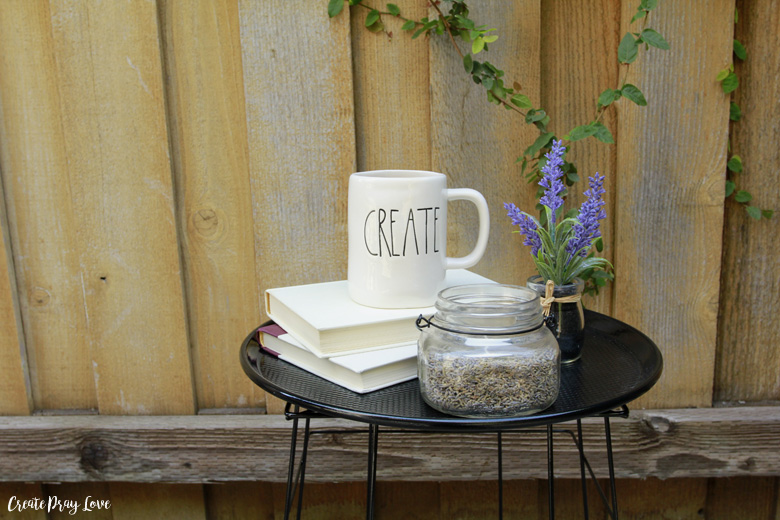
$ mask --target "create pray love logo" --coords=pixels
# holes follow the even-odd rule
[[[48,513],[55,512],[65,512],[71,515],[75,515],[79,512],[87,512],[111,508],[111,504],[109,500],[103,500],[88,496],[81,501],[70,499],[61,499],[55,495],[51,495],[46,499],[41,498],[21,499],[16,496],[12,496],[8,502],[8,512],[22,512],[26,510],[44,510]]]

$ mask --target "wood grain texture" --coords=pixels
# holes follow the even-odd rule
[[[177,213],[181,239],[190,333],[198,406],[203,408],[264,406],[264,393],[245,376],[236,360],[235,352],[247,334],[260,323],[259,296],[255,279],[254,231],[249,176],[243,80],[237,1],[221,0],[190,5],[169,1],[161,2],[160,9],[167,83],[168,117],[172,147]]]
[[[2,179],[0,179],[0,415],[27,415],[31,412],[32,398],[29,388],[29,378],[26,352],[24,347],[17,289],[10,248],[10,237],[8,230],[2,185]],[[0,120],[2,120],[2,103],[0,103]]]
[[[242,520],[246,519],[269,520],[275,520],[274,509],[273,487],[271,483],[265,482],[244,482],[238,483],[234,482],[226,484],[211,484],[204,486],[207,508],[207,518],[222,520]]]
[[[780,55],[777,51],[777,35],[780,30],[780,15],[776,2],[758,1],[754,2],[738,2],[739,16],[735,37],[748,48],[746,61],[735,63],[740,85],[735,94],[735,100],[744,114],[740,122],[732,123],[732,152],[743,159],[744,170],[735,177],[740,190],[748,190],[754,197],[750,204],[775,210],[775,218],[758,222],[747,216],[743,206],[731,200],[727,202],[723,241],[724,248],[721,286],[717,367],[714,399],[724,401],[751,401],[780,398],[780,322],[777,318],[780,308],[780,260],[777,253],[780,248],[780,152],[775,144],[780,141]]]
[[[206,520],[206,515],[203,506],[203,487],[199,485],[169,484],[132,484],[127,483],[120,485],[111,485],[112,516],[114,520],[147,520],[150,516],[175,520]]]
[[[512,202],[523,208],[534,208],[535,189],[520,176],[520,166],[514,162],[526,147],[533,143],[538,135],[519,114],[487,103],[485,88],[475,84],[464,71],[461,59],[447,37],[432,37],[430,52],[432,168],[448,175],[450,187],[475,189],[485,195],[491,214],[491,234],[485,255],[473,270],[499,282],[523,285],[533,271],[533,264],[527,249],[517,235],[512,233],[512,227],[503,206],[504,202]],[[476,55],[475,59],[489,62],[506,71],[505,83],[520,82],[523,92],[536,102],[540,99],[539,58],[540,34],[540,0],[521,1],[471,5],[471,18],[497,30],[498,40],[490,46],[489,52]],[[475,212],[465,203],[454,203],[448,215],[448,256],[461,256],[467,254],[476,242],[477,230]]]
[[[752,478],[740,477],[738,478],[710,479],[708,489],[707,502],[705,510],[706,518],[712,520],[726,520],[737,518],[748,520],[774,520],[777,506],[777,478]]]
[[[72,157],[68,154],[63,117],[61,90],[63,80],[55,66],[61,59],[52,32],[57,23],[50,15],[48,4],[41,2],[12,2],[3,6],[0,18],[0,101],[2,107],[0,157],[14,266],[29,367],[34,408],[71,409],[95,408],[97,404],[87,333],[87,320],[78,236],[77,207],[74,203],[71,188]],[[3,349],[18,349],[18,336],[11,331],[17,322],[6,308],[3,318],[4,328],[10,332],[3,340]],[[18,385],[18,375],[10,374],[9,383]]]
[[[711,406],[712,397],[719,290],[721,247],[719,238],[722,229],[729,101],[713,78],[731,61],[734,1],[714,0],[695,4],[665,3],[648,17],[647,24],[665,36],[672,50],[642,52],[629,69],[626,81],[637,86],[648,100],[648,107],[639,107],[631,103],[618,103],[618,145],[615,271],[613,316],[642,330],[656,342],[664,355],[665,370],[658,385],[634,405],[644,407]],[[628,22],[636,10],[625,6],[622,13],[622,34],[629,30]]]
[[[259,289],[342,279],[346,278],[347,253],[346,218],[348,177],[355,169],[355,147],[349,17],[343,15],[329,20],[326,8],[311,9],[311,3],[304,0],[275,0],[263,2],[245,1],[240,2],[240,25],[249,146],[250,180],[254,210],[256,266]],[[289,31],[293,26],[296,30],[293,38]]]
[[[162,83],[162,72],[155,4],[145,3],[52,2],[52,33],[57,52],[58,91],[62,101],[62,124],[69,167],[70,195],[78,215],[77,228],[81,249],[79,273],[82,293],[85,299],[93,368],[100,414],[164,414],[193,413],[194,403],[178,251]]]
[[[365,20],[369,10],[360,5],[351,8],[352,54],[355,73],[353,77],[357,167],[359,171],[382,169],[402,169],[429,170],[431,161],[430,117],[429,54],[427,42],[423,39],[411,40],[411,33],[402,31],[403,20],[387,15],[381,16],[386,32],[372,33],[365,28]],[[405,18],[419,20],[427,15],[427,3],[419,0],[404,0],[396,3]]]
[[[541,105],[552,119],[548,128],[561,138],[574,128],[595,120],[598,95],[607,88],[618,88],[618,66],[617,51],[620,35],[620,4],[612,0],[581,2],[574,0],[542,0],[541,23],[543,29],[541,51]],[[614,257],[614,222],[617,144],[604,144],[593,137],[577,142],[565,142],[567,149],[566,159],[577,165],[580,181],[569,188],[565,208],[578,208],[587,197],[582,194],[588,187],[588,177],[598,173],[606,177],[604,186],[607,191],[605,196],[607,219],[601,221],[601,230],[605,248],[602,256],[612,261]],[[586,296],[583,303],[590,309],[607,314],[611,313],[612,286],[608,284],[597,297]],[[605,112],[601,119],[618,142],[617,121],[614,107]]]
[[[250,416],[169,416],[163,417],[53,416],[6,418],[0,426],[0,481],[99,481],[199,483],[256,480],[279,482],[286,478],[290,423],[280,416],[254,415]],[[630,419],[611,421],[616,472],[619,478],[660,478],[736,476],[780,476],[780,441],[777,435],[780,413],[775,407],[734,408],[635,411]],[[379,480],[493,480],[496,475],[496,435],[484,434],[431,435],[410,432],[380,435]],[[354,434],[314,434],[310,443],[311,460],[318,460],[307,469],[307,482],[358,481],[365,478],[366,428],[358,423],[323,419],[312,422],[312,429],[345,428]],[[505,479],[547,478],[545,432],[529,431],[504,434],[503,450]],[[605,477],[607,465],[602,419],[589,419],[584,422],[585,448],[596,475]],[[579,478],[578,452],[567,433],[556,434],[556,477]]]
[[[699,518],[710,518],[703,515],[707,493],[707,479],[695,478],[660,480],[655,478],[641,480],[622,480],[617,482],[616,486],[618,497],[618,508],[621,518],[646,518],[670,520],[687,520]]]

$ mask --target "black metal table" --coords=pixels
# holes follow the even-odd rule
[[[597,481],[597,488],[612,518],[618,519],[609,417],[628,417],[626,404],[649,390],[660,377],[663,363],[660,351],[647,336],[626,324],[602,314],[585,311],[585,341],[581,360],[562,368],[560,393],[554,404],[542,412],[521,418],[469,419],[442,414],[425,404],[420,395],[418,381],[414,380],[366,394],[357,394],[267,354],[258,344],[255,332],[250,333],[241,346],[240,363],[248,377],[267,392],[286,401],[286,418],[293,420],[285,512],[285,520],[289,515],[297,487],[298,493],[298,519],[300,515],[308,444],[310,436],[310,419],[322,417],[350,419],[368,424],[367,519],[373,518],[379,426],[447,433],[464,433],[491,432],[498,434],[499,517],[502,515],[502,479],[501,432],[545,425],[547,434],[549,518],[554,518],[553,439],[553,424],[576,420],[577,436],[568,430],[579,451],[583,494],[584,514],[587,519],[586,467],[594,481],[595,477],[582,448],[582,418],[598,416],[604,419],[605,435],[611,492],[611,506]],[[294,478],[299,419],[305,420],[303,443],[298,476]]]

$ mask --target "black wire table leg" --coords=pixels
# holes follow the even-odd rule
[[[611,517],[615,520],[618,520],[618,513],[617,498],[614,467],[610,426],[609,416],[604,416],[605,426],[605,433],[607,446],[607,450],[609,473],[612,502],[612,513]]]
[[[587,483],[585,469],[585,460],[581,419],[577,419],[578,447],[581,473],[582,495],[583,500],[584,516],[585,520],[589,520],[589,511],[588,502]]]
[[[305,423],[303,447],[301,456],[300,467],[300,476],[299,474],[300,482],[298,492],[297,520],[300,520],[302,511],[303,490],[304,486],[306,466],[308,446],[310,435],[310,419],[306,417]]]
[[[286,492],[284,516],[284,520],[288,520],[292,503],[294,491],[293,484],[293,477],[295,470],[295,454],[297,437],[298,423],[298,419],[294,417],[292,430],[289,460],[287,485]],[[300,410],[296,404],[294,411],[296,413]]]
[[[367,520],[372,520],[374,516],[374,505],[376,478],[377,456],[379,427],[375,424],[369,424],[368,455],[367,488],[367,495],[366,516]]]
[[[498,453],[498,494],[499,516],[499,520],[503,520],[503,473],[502,468],[503,464],[502,459],[502,435],[500,431],[497,433]]]
[[[555,518],[554,507],[554,470],[553,447],[553,432],[552,425],[548,425],[547,428],[548,474],[548,495],[549,519],[552,520]]]

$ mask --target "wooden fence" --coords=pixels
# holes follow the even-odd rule
[[[237,348],[248,332],[262,320],[261,294],[265,288],[346,278],[346,182],[353,171],[387,168],[428,169],[448,173],[451,186],[476,188],[486,196],[492,212],[489,250],[475,271],[504,283],[522,284],[533,268],[502,209],[505,200],[532,209],[536,190],[522,179],[515,160],[537,135],[517,114],[489,105],[445,37],[411,39],[390,16],[384,19],[389,35],[368,32],[360,6],[329,20],[325,0],[1,0],[0,5],[0,386],[0,482],[0,518],[47,518],[46,511],[6,511],[10,497],[110,498],[112,509],[91,512],[89,518],[279,518],[284,489],[271,470],[281,464],[263,445],[280,446],[280,403],[253,386],[238,367]],[[670,51],[645,50],[628,69],[618,66],[616,49],[640,1],[598,0],[473,0],[471,17],[498,30],[487,56],[552,116],[551,128],[560,134],[593,118],[599,93],[625,79],[645,92],[647,108],[622,101],[603,116],[617,143],[574,142],[569,153],[583,177],[597,171],[607,176],[608,203],[604,237],[618,279],[588,306],[630,323],[654,338],[665,356],[664,376],[652,391],[631,405],[640,414],[616,433],[621,515],[626,518],[778,518],[780,408],[780,242],[777,219],[753,221],[738,203],[724,200],[727,157],[738,153],[745,166],[737,181],[760,207],[780,208],[780,49],[780,8],[774,0],[663,1],[647,22],[671,43]],[[457,472],[438,475],[429,465],[383,476],[380,447],[378,510],[382,518],[479,518],[495,512],[490,472],[459,482]],[[362,518],[364,489],[347,470],[323,474],[307,488],[306,513],[315,518]],[[518,471],[508,485],[507,515],[517,519],[544,516],[544,485],[532,471]],[[729,101],[715,77],[731,63],[734,37],[747,47],[747,60],[736,63],[742,121],[729,123]],[[457,255],[472,246],[467,209],[453,205],[450,248]],[[558,514],[565,519],[579,511],[578,483],[562,480]],[[627,442],[649,429],[665,450],[662,462]],[[197,466],[223,441],[237,444],[223,464]],[[418,19],[429,14],[426,0],[396,0],[405,15]],[[423,452],[429,441],[413,438],[409,448]],[[520,444],[508,447],[526,454],[543,448]],[[493,454],[476,445],[472,453],[481,460]]]

